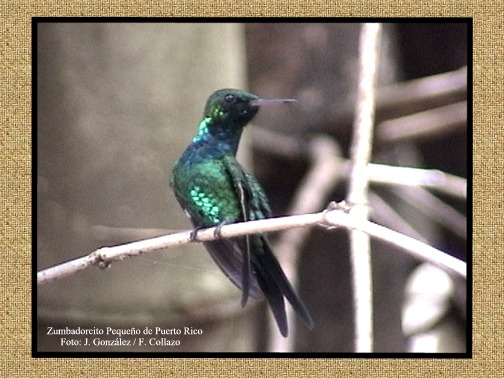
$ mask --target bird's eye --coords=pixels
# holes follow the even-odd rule
[[[231,94],[229,94],[225,96],[224,99],[227,103],[229,103],[233,102],[234,98],[235,97]]]

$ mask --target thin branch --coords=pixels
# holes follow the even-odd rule
[[[351,156],[352,164],[349,183],[348,201],[352,207],[351,213],[360,219],[368,219],[368,188],[369,184],[367,170],[371,155],[375,106],[375,85],[377,73],[380,47],[381,23],[367,23],[362,25],[359,50],[360,61],[359,85],[357,97],[357,108],[354,123],[354,132],[351,149]],[[350,235],[352,276],[354,305],[356,316],[355,322],[356,352],[372,352],[373,338],[373,312],[371,259],[369,235],[359,231],[352,231]]]
[[[368,221],[358,220],[338,209],[334,210],[331,204],[331,209],[312,214],[290,216],[238,223],[222,226],[221,233],[223,238],[242,236],[248,234],[279,231],[284,229],[317,225],[328,227],[343,227],[362,231],[376,238],[390,243],[399,247],[409,254],[419,259],[430,262],[452,273],[466,277],[466,263],[457,259],[423,243]],[[37,284],[39,285],[69,276],[77,272],[95,266],[106,266],[115,261],[162,249],[190,243],[191,230],[178,233],[111,247],[104,247],[97,250],[88,255],[48,268],[37,273]],[[197,235],[198,242],[215,240],[214,227],[200,230]]]

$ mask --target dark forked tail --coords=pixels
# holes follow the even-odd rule
[[[289,282],[278,261],[274,255],[267,241],[262,236],[263,251],[253,262],[257,272],[257,280],[270,306],[281,333],[286,338],[288,334],[288,328],[284,303],[284,296],[289,301],[303,323],[307,328],[312,329],[314,325],[312,318],[303,302],[295,292],[292,286]]]

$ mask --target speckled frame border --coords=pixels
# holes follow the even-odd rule
[[[466,2],[421,0],[401,5],[383,2],[349,0],[339,1],[316,0],[311,2],[262,0],[245,2],[221,0],[193,0],[161,2],[149,0],[113,0],[107,3],[96,1],[31,1],[2,2],[0,33],[1,63],[0,120],[2,131],[0,135],[1,221],[0,303],[1,313],[0,376],[49,377],[73,375],[121,377],[126,376],[299,376],[384,376],[418,377],[431,376],[499,377],[504,370],[503,335],[504,326],[502,241],[504,202],[502,198],[504,187],[502,172],[504,163],[503,66],[504,45],[502,18],[504,3],[499,0]],[[449,360],[435,359],[189,359],[35,359],[31,357],[31,306],[32,154],[31,115],[31,18],[35,16],[205,16],[388,17],[472,17],[474,21],[474,55],[473,59],[474,81],[473,167],[473,248],[474,252],[473,317],[473,358]]]

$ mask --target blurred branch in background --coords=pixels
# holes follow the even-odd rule
[[[396,187],[391,192],[395,194],[407,204],[431,219],[435,222],[454,233],[456,235],[464,239],[467,237],[467,217],[446,203],[423,188],[419,187],[412,187],[407,190],[404,188]]]
[[[401,82],[378,88],[376,102],[377,110],[380,114],[380,119],[388,119],[397,118],[407,114],[415,113],[449,104],[453,104],[466,99],[467,93],[467,77],[468,73],[466,65],[457,70],[405,82]]]
[[[435,138],[462,127],[466,127],[467,121],[467,101],[461,101],[454,104],[444,106],[383,122],[378,125],[376,136],[379,141],[390,142]]]
[[[466,200],[467,196],[467,179],[453,175],[434,169],[426,169],[410,167],[402,167],[379,164],[369,164],[368,171],[370,181],[377,184],[419,187],[431,189],[437,192],[452,196],[461,200]]]
[[[375,85],[378,71],[381,39],[381,24],[367,23],[362,25],[359,47],[359,80],[355,118],[354,123],[351,150],[351,166],[347,196],[347,200],[351,207],[349,212],[359,219],[368,219],[369,211],[368,191],[369,183],[367,168],[371,158],[375,109]],[[352,273],[353,301],[355,314],[355,351],[363,353],[373,352],[373,290],[370,240],[369,235],[353,229],[350,233],[351,250],[350,250]]]
[[[380,196],[371,191],[369,194],[369,200],[371,212],[371,217],[378,222],[406,235],[413,237],[418,240],[428,244],[427,238],[417,231],[411,223],[400,214]]]

